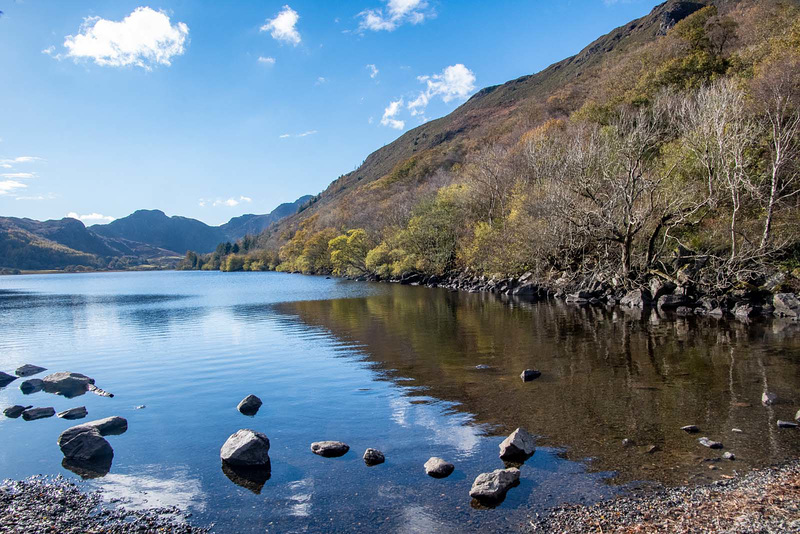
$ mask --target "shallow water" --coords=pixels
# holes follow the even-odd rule
[[[429,531],[516,530],[524,527],[531,516],[561,502],[589,501],[609,496],[628,483],[704,481],[799,455],[800,432],[776,428],[775,419],[792,419],[800,403],[800,324],[784,321],[739,323],[509,300],[486,295],[272,273],[158,272],[0,277],[0,370],[10,373],[23,362],[87,374],[116,396],[111,399],[88,394],[70,400],[43,392],[22,396],[19,380],[0,390],[0,407],[17,404],[54,407],[58,411],[85,404],[91,420],[118,414],[129,419],[129,432],[108,438],[116,453],[109,474],[86,481],[133,506],[176,505],[219,532]],[[56,436],[74,423],[55,418],[28,422],[0,417],[0,478],[18,478],[40,473],[78,477],[62,466]],[[538,452],[522,467],[522,481],[496,509],[474,508],[467,493],[476,474],[504,466],[497,456],[499,441],[518,425],[539,436]],[[257,494],[232,482],[220,468],[219,447],[239,427],[262,431],[271,439],[272,474]],[[325,459],[310,453],[310,442],[328,439],[346,441],[352,450],[340,459]],[[421,465],[432,455],[454,461],[457,472],[442,481],[427,477]],[[709,462],[722,454],[699,446],[695,438],[708,435],[736,454],[736,462]],[[253,419],[236,412],[237,402],[252,392],[265,402]],[[387,463],[368,469],[360,458],[367,446],[385,451]],[[528,366],[542,370],[542,378],[524,385],[517,375]],[[759,401],[765,387],[779,395],[781,403],[765,408]],[[685,424],[698,424],[703,433],[688,435],[678,429]],[[622,438],[634,439],[636,446],[622,447]]]

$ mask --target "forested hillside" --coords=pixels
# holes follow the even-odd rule
[[[601,37],[579,53],[536,74],[482,90],[449,115],[409,131],[393,143],[371,154],[357,170],[336,180],[304,210],[258,236],[195,259],[192,268],[269,269],[396,278],[411,275],[438,276],[467,271],[476,275],[513,277],[528,272],[542,283],[635,285],[656,271],[661,277],[690,279],[707,289],[722,291],[742,282],[757,282],[778,269],[790,273],[800,265],[800,180],[798,176],[800,72],[800,9],[797,1],[670,1],[656,7],[651,14]]]

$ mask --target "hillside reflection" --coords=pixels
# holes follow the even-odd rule
[[[396,287],[390,294],[364,298],[284,303],[276,306],[277,311],[315,327],[324,328],[342,340],[362,346],[364,355],[382,374],[408,390],[408,396],[425,395],[453,402],[501,435],[523,425],[541,437],[540,443],[565,448],[565,457],[578,460],[590,458],[591,469],[617,471],[616,482],[652,480],[670,483],[712,480],[744,467],[765,465],[798,455],[800,444],[795,432],[777,429],[775,419],[792,419],[800,403],[800,329],[797,323],[773,321],[750,324],[709,319],[664,317],[652,312],[567,307],[559,303],[531,303],[499,299],[491,295],[458,293],[420,288]],[[698,446],[696,437],[706,435],[723,442],[738,457],[736,462],[715,461],[721,453]],[[783,402],[767,408],[759,403],[764,388],[777,393]],[[542,370],[542,378],[525,384],[517,376],[528,367]],[[679,428],[692,423],[701,427],[700,435],[688,435]],[[623,447],[624,438],[634,440],[635,446]]]

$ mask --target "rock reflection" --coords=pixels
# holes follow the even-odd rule
[[[110,471],[113,459],[113,455],[89,462],[63,458],[61,466],[77,475],[83,479],[96,479],[106,476]]]
[[[271,467],[269,464],[262,467],[250,467],[234,466],[222,461],[222,470],[226,477],[235,484],[244,488],[256,494],[260,494],[262,488],[271,476]]]

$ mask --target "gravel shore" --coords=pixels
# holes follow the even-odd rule
[[[660,532],[683,533],[711,532],[718,533],[800,533],[800,461],[794,461],[780,466],[756,470],[731,479],[700,486],[683,486],[612,499],[587,506],[568,505],[553,509],[545,517],[532,520],[530,524],[533,533],[643,533]]]
[[[0,533],[108,533],[115,534],[126,533],[157,532],[183,534],[209,533],[209,529],[194,527],[186,523],[183,513],[178,508],[159,508],[141,511],[133,511],[107,504],[98,492],[87,493],[61,476],[51,477],[39,476],[20,481],[5,481],[0,484]]]

